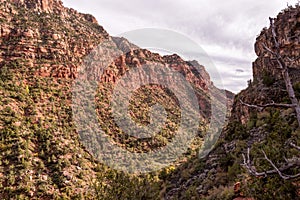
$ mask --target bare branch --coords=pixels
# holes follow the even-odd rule
[[[274,102],[262,105],[254,105],[248,104],[244,102],[241,100],[240,99],[241,104],[246,106],[249,107],[255,108],[261,111],[268,107],[277,107],[288,108],[292,108],[296,107],[296,105],[290,104],[286,104],[274,103]]]
[[[246,161],[246,156],[243,154],[242,154],[244,162],[242,165],[243,166],[244,166],[251,175],[258,176],[267,176],[267,174],[271,174],[275,173],[275,170],[272,170],[264,172],[257,172],[251,165],[250,154],[250,150],[248,147],[247,152],[247,159]]]
[[[255,105],[248,104],[244,102],[241,100],[240,101],[241,104],[251,108],[259,109],[257,110],[261,111],[264,109],[262,107]]]
[[[289,66],[294,60],[287,58],[283,58],[280,52],[280,45],[278,41],[275,28],[274,19],[269,17],[270,21],[270,26],[272,37],[274,41],[275,50],[273,50],[265,44],[263,44],[264,49],[272,55],[276,60],[281,71],[285,84],[286,88],[291,104],[278,104],[273,102],[268,104],[262,105],[253,105],[245,103],[240,99],[241,104],[253,108],[255,108],[261,111],[268,107],[275,107],[294,108],[295,110],[298,123],[298,126],[300,126],[300,105],[298,99],[296,98],[290,75],[288,70]],[[250,153],[250,147],[247,150],[247,160],[245,154],[242,154],[244,161],[242,165],[246,168],[249,173],[255,176],[266,176],[269,174],[278,174],[281,178],[286,180],[295,178],[300,177],[300,173],[293,175],[288,175],[283,173],[284,171],[296,167],[298,170],[300,166],[300,158],[294,159],[294,158],[289,160],[284,157],[286,164],[280,167],[276,166],[271,159],[270,160],[264,151],[262,151],[265,160],[266,159],[271,166],[272,166],[273,170],[270,170],[262,172],[257,172],[255,167],[251,166]],[[300,151],[300,147],[291,141],[287,141],[290,146]]]
[[[287,175],[282,173],[280,169],[278,169],[274,163],[267,157],[266,153],[262,150],[262,152],[264,155],[265,159],[269,162],[279,175],[280,177],[286,180],[296,178],[300,176],[300,173],[299,173],[295,175]]]
[[[295,105],[295,107],[294,107],[296,114],[299,127],[300,125],[300,105],[298,100],[295,95],[295,91],[294,91],[292,83],[288,70],[288,68],[281,55],[280,54],[280,46],[276,38],[277,37],[276,34],[274,22],[274,19],[270,18],[270,21],[272,34],[276,49],[276,53],[275,51],[276,56],[275,56],[279,65],[282,70],[282,75],[285,82],[286,88],[290,99],[293,105]]]
[[[276,38],[276,35],[274,23],[274,19],[270,17],[269,19],[270,21],[272,33],[273,39],[275,43],[275,47],[278,49],[280,46]]]
[[[280,66],[276,68],[280,69],[284,69],[285,66],[286,68],[286,65],[283,58],[281,56],[279,52],[275,52],[268,47],[267,48],[266,44],[262,44],[265,50],[272,54],[274,57],[275,55],[275,58],[277,61],[279,65]],[[292,63],[299,59],[300,57],[299,57],[292,59],[288,57],[286,58],[288,61],[288,62]]]
[[[299,57],[293,58],[293,59],[289,57],[287,57],[288,61],[292,63],[300,59],[300,55]]]
[[[275,164],[267,157],[266,153],[262,150],[262,154],[263,153],[265,158],[272,166],[277,172],[280,176],[281,177],[284,179],[286,179],[286,177],[282,175],[281,171],[277,168]]]
[[[299,151],[300,151],[300,147],[295,144],[292,142],[291,141],[290,146],[291,146]]]
[[[244,162],[243,160],[243,164],[240,165],[244,166],[247,169],[248,173],[249,173],[254,176],[262,176],[267,177],[265,176],[278,173],[280,176],[280,177],[286,180],[295,178],[300,177],[300,173],[295,175],[288,175],[281,173],[284,171],[296,166],[300,166],[298,164],[298,160],[286,164],[286,165],[279,168],[277,168],[275,164],[267,157],[264,151],[262,151],[266,160],[271,164],[274,169],[275,170],[270,170],[262,172],[257,172],[255,168],[251,166],[250,153],[250,148],[248,148],[247,151],[247,160],[246,157],[243,153],[242,155]]]
[[[247,164],[250,165],[250,148],[248,148],[247,151],[247,160],[248,158]]]
[[[268,47],[267,48],[266,44],[263,43],[263,46],[265,49],[266,50],[273,55],[277,56],[277,54]]]

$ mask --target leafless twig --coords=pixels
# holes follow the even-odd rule
[[[241,104],[246,106],[249,107],[259,109],[257,110],[261,111],[268,107],[277,107],[288,108],[292,108],[296,107],[296,105],[290,104],[286,104],[274,103],[274,102],[262,105],[258,105],[260,104],[256,105],[248,104],[244,102],[241,100],[240,99]]]
[[[274,51],[273,51],[264,44],[263,45],[265,49],[273,55],[275,56],[275,60],[276,59],[280,69],[281,69],[282,74],[288,94],[296,113],[298,124],[299,126],[300,124],[300,107],[299,102],[295,95],[295,91],[294,91],[291,79],[289,74],[288,67],[286,63],[282,57],[280,53],[280,45],[277,39],[276,31],[275,30],[274,19],[272,18],[270,18],[270,22],[272,35],[274,42],[276,50]]]
[[[286,180],[295,178],[300,177],[300,173],[299,173],[295,175],[287,175],[282,172],[293,167],[298,166],[298,160],[294,161],[295,162],[290,162],[283,166],[279,168],[269,159],[264,151],[261,152],[264,154],[264,158],[269,162],[274,169],[273,170],[269,170],[262,172],[257,172],[255,168],[251,165],[250,154],[250,148],[248,148],[247,151],[247,160],[246,157],[243,153],[242,155],[244,160],[242,166],[244,166],[251,175],[258,176],[262,176],[266,177],[267,175],[276,174],[276,173],[279,174],[280,177]]]
[[[295,144],[292,142],[291,141],[290,146],[291,146],[299,151],[300,151],[300,147]]]
[[[299,173],[295,175],[287,175],[282,173],[280,169],[278,169],[274,163],[267,157],[266,153],[262,150],[262,152],[264,155],[265,159],[269,162],[279,175],[280,177],[286,180],[296,178],[300,176],[300,173]]]

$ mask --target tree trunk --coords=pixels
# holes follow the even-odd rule
[[[288,71],[287,67],[285,65],[285,67],[282,71],[282,73],[285,83],[288,94],[291,101],[291,103],[295,105],[295,109],[298,122],[298,126],[300,126],[300,107],[299,102],[296,97],[295,94],[293,87]]]
[[[295,110],[297,118],[298,123],[298,127],[300,127],[300,107],[299,102],[296,97],[295,94],[290,76],[289,75],[288,68],[285,62],[280,54],[280,45],[277,40],[276,37],[277,37],[276,34],[274,22],[272,18],[270,18],[270,21],[273,39],[275,44],[276,52],[273,52],[274,55],[275,53],[276,58],[281,69],[282,75],[285,82],[286,88],[290,99],[292,104],[295,106]]]

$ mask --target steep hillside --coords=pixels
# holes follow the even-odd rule
[[[1,1],[1,32],[0,43],[1,49],[0,64],[1,81],[0,85],[1,111],[0,129],[1,141],[1,184],[0,195],[2,199],[33,197],[45,199],[67,196],[72,197],[88,196],[93,194],[90,184],[95,174],[95,161],[84,149],[80,143],[72,120],[70,104],[71,96],[69,87],[71,78],[76,77],[76,71],[83,57],[96,45],[103,40],[108,38],[108,35],[92,16],[79,13],[75,10],[63,8],[61,1]]]
[[[163,198],[168,186],[164,181],[176,170],[181,169],[180,165],[195,155],[202,142],[207,124],[211,119],[209,90],[215,91],[220,110],[224,109],[222,102],[227,101],[230,108],[232,94],[227,92],[229,99],[221,94],[226,92],[213,87],[208,74],[203,67],[194,61],[190,62],[184,61],[178,55],[163,56],[138,48],[123,38],[111,38],[108,34],[97,22],[93,16],[79,13],[72,9],[65,8],[60,0],[13,0],[9,1],[1,0],[0,5],[0,136],[0,199],[96,199],[156,199]],[[199,119],[200,123],[198,135],[187,153],[181,157],[177,163],[160,171],[138,176],[125,174],[112,169],[98,162],[82,143],[73,120],[72,109],[72,94],[71,87],[82,66],[85,56],[92,52],[95,47],[105,41],[112,41],[112,48],[117,48],[124,53],[115,59],[99,79],[100,83],[98,92],[96,96],[98,119],[102,128],[106,130],[108,136],[116,142],[119,146],[132,152],[148,152],[156,148],[162,148],[171,140],[178,126],[179,106],[175,97],[165,88],[155,85],[143,87],[135,93],[132,103],[132,118],[140,124],[149,124],[149,117],[147,113],[151,105],[159,103],[166,106],[170,113],[166,126],[157,137],[147,140],[138,140],[123,133],[113,122],[109,107],[109,98],[114,84],[128,69],[138,67],[149,62],[154,62],[169,66],[183,75],[192,86],[195,91],[199,106],[201,110]],[[91,74],[98,75],[96,69],[90,71]],[[200,67],[201,71],[197,72],[195,66]],[[152,99],[146,97],[151,93]],[[168,80],[176,84],[174,79]]]
[[[296,97],[300,99],[300,36],[300,6],[290,7],[279,14],[271,27],[264,29],[257,38],[255,50],[258,57],[253,64],[253,81],[249,81],[249,87],[235,97],[230,117],[214,150],[203,159],[199,159],[197,151],[203,142],[208,123],[214,118],[217,124],[226,100],[228,110],[232,102],[233,94],[227,91],[222,91],[214,87],[205,68],[194,61],[185,61],[176,55],[163,56],[138,47],[123,38],[112,37],[101,27],[93,16],[65,8],[60,0],[1,0],[0,6],[0,199],[202,199],[239,199],[249,197],[248,199],[299,199],[300,188],[299,173],[299,158],[300,134],[295,109],[286,105],[291,103],[282,71],[278,57],[274,52],[280,53],[280,58],[287,66]],[[93,52],[97,46],[108,41],[112,48],[118,49],[121,54],[112,60],[106,70],[99,68],[92,68],[85,78],[98,77],[99,83],[95,99],[99,124],[106,134],[118,146],[130,152],[147,153],[163,148],[172,140],[179,126],[180,106],[174,94],[167,88],[155,84],[142,87],[135,91],[131,100],[130,111],[131,118],[138,124],[147,125],[151,123],[151,118],[148,113],[151,107],[156,104],[163,105],[168,112],[168,117],[162,129],[155,137],[140,139],[126,134],[114,121],[109,102],[115,85],[129,70],[153,63],[168,66],[183,75],[186,81],[190,83],[195,91],[200,112],[198,135],[193,141],[187,152],[172,165],[155,172],[137,175],[131,175],[113,169],[98,161],[92,149],[87,149],[80,136],[72,111],[72,86],[82,69],[85,57]],[[210,92],[213,92],[217,100],[218,108],[212,117]],[[166,81],[176,85],[176,80],[170,78]],[[226,93],[227,99],[221,94]],[[95,54],[95,60],[100,56]],[[279,45],[274,45],[277,40]]]
[[[296,115],[295,108],[291,106],[291,101],[283,74],[287,72],[280,68],[283,62],[287,67],[287,71],[291,80],[298,102],[300,97],[300,50],[300,8],[297,4],[296,7],[290,7],[281,12],[268,28],[264,28],[256,40],[255,50],[258,57],[253,64],[253,81],[249,81],[248,88],[236,95],[228,125],[224,130],[217,146],[206,159],[201,161],[194,159],[182,166],[181,170],[174,173],[168,178],[170,188],[166,194],[166,199],[188,199],[195,197],[209,199],[242,199],[248,197],[247,199],[300,199],[300,168],[299,153],[300,139],[299,125]],[[279,42],[277,46],[275,41]],[[275,52],[279,52],[278,56]]]

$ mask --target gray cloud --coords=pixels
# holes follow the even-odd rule
[[[118,35],[122,33],[136,29],[152,27],[168,29],[182,33],[189,37],[203,47],[212,59],[223,78],[223,84],[226,89],[236,92],[246,87],[247,82],[252,76],[252,62],[255,58],[253,47],[256,36],[259,34],[263,27],[268,26],[268,17],[271,16],[275,17],[280,11],[286,7],[286,1],[276,0],[255,1],[251,0],[229,0],[225,1],[215,0],[174,0],[157,0],[153,1],[137,0],[91,0],[87,1],[73,0],[64,0],[64,4],[69,7],[73,7],[81,12],[90,13],[94,15],[102,26],[112,35]],[[290,5],[296,4],[297,0],[287,0]],[[242,69],[245,73],[236,74],[236,69]],[[218,83],[218,87],[222,87],[222,83]],[[216,83],[220,80],[212,80]]]

